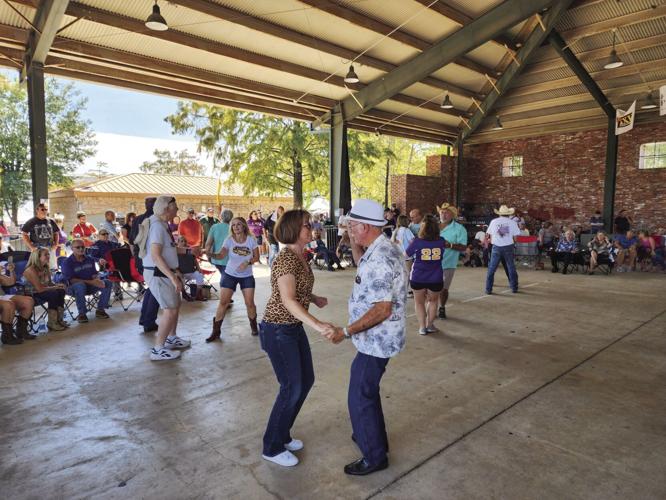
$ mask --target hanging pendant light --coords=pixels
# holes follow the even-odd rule
[[[152,12],[145,22],[145,26],[150,29],[156,31],[164,31],[168,30],[168,26],[166,21],[161,14],[160,9],[157,3],[157,0],[155,0],[155,4],[153,5]]]
[[[448,92],[447,93],[440,107],[444,109],[451,109],[454,107],[451,100],[449,95]]]
[[[649,109],[653,109],[657,108],[657,105],[655,101],[652,96],[652,92],[648,92],[646,99],[646,101],[641,107],[641,109],[645,109],[645,110]]]
[[[613,42],[609,60],[604,66],[605,69],[612,69],[620,67],[624,64],[617,54],[615,47],[616,37],[616,33],[613,29]]]
[[[349,71],[348,72],[344,79],[344,82],[352,84],[353,83],[357,83],[360,81],[356,73],[355,73],[353,65],[350,65]]]
[[[495,118],[495,124],[492,130],[501,130],[504,128],[502,123],[501,122],[499,115],[496,115]]]

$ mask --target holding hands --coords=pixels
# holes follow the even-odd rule
[[[325,324],[325,328],[321,331],[320,330],[321,335],[328,339],[334,344],[338,344],[342,342],[345,338],[345,336],[342,328],[336,326],[331,324]]]

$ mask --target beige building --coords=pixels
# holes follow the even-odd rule
[[[173,194],[177,199],[179,207],[179,217],[184,218],[188,209],[193,208],[199,213],[203,213],[209,207],[215,207],[216,216],[219,212],[218,200],[222,207],[231,209],[236,214],[247,218],[252,209],[261,209],[265,215],[280,205],[288,209],[293,206],[293,197],[289,196],[270,197],[264,196],[244,195],[241,186],[235,185],[229,186],[222,184],[218,195],[218,179],[213,177],[187,176],[134,173],[110,177],[64,189],[53,190],[49,194],[50,212],[65,214],[65,229],[76,223],[76,211],[85,211],[89,221],[96,225],[103,220],[105,211],[112,208],[120,217],[129,212],[144,213],[144,201],[146,197],[161,194]]]

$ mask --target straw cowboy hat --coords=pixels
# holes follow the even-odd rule
[[[502,216],[509,216],[514,214],[515,210],[515,208],[510,208],[505,205],[501,205],[499,209],[500,210],[494,209],[495,214]]]
[[[447,203],[443,203],[442,205],[437,207],[437,211],[449,210],[455,219],[458,215],[458,211],[456,207]]]

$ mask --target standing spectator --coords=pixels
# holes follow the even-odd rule
[[[112,250],[120,248],[120,244],[116,242],[110,241],[109,233],[106,227],[100,227],[98,234],[98,240],[89,248],[88,253],[91,258],[96,262],[102,261],[106,260],[107,254]]]
[[[618,214],[614,219],[615,233],[619,235],[625,235],[631,228],[632,221],[631,217],[627,214],[625,210],[620,210]]]
[[[510,287],[513,293],[517,293],[518,289],[518,275],[515,267],[514,256],[514,249],[515,237],[519,235],[519,229],[517,223],[508,217],[514,214],[514,209],[502,204],[499,210],[494,210],[499,217],[492,220],[488,228],[487,232],[490,236],[492,247],[491,259],[488,268],[485,287],[485,294],[492,294],[495,273],[503,256],[508,274]]]
[[[130,235],[132,226],[137,215],[133,211],[126,214],[125,220],[125,224],[121,228],[122,243],[125,245],[130,245]]]
[[[209,232],[212,226],[220,222],[220,220],[214,216],[214,207],[208,207],[205,216],[200,219],[199,222],[201,224],[203,233],[201,242],[205,243],[207,240]]]
[[[254,237],[260,250],[260,257],[261,255],[261,250],[263,242],[263,236],[264,222],[260,219],[258,214],[256,210],[250,212],[247,222],[250,229],[251,233]]]
[[[465,251],[467,244],[467,232],[464,226],[455,220],[459,214],[456,207],[447,203],[445,203],[438,207],[440,218],[440,235],[446,242],[447,251],[444,255],[441,262],[443,270],[443,287],[440,296],[439,318],[445,319],[447,317],[445,308],[449,295],[449,291],[459,259],[460,253]]]
[[[322,214],[315,214],[313,217],[312,223],[312,227],[313,231],[315,230],[319,231],[323,231]]]
[[[414,259],[406,254],[407,249],[415,237],[409,227],[409,218],[405,215],[399,215],[397,218],[397,226],[391,238],[392,242],[396,243],[405,253],[405,262],[408,275],[411,271]],[[413,290],[409,288],[408,295],[413,297]]]
[[[423,218],[422,212],[418,209],[412,209],[409,213],[410,224],[409,228],[416,237],[419,233],[420,227]]]
[[[167,221],[173,218],[177,212],[178,208],[175,197],[168,195],[159,195],[154,203],[154,212],[150,219],[150,227],[145,246],[146,254],[143,261],[144,273],[149,288],[162,311],[162,316],[156,336],[156,342],[150,353],[151,361],[173,360],[179,358],[180,352],[176,350],[189,347],[191,342],[178,337],[176,333],[183,288],[183,281],[177,269],[178,261],[176,245],[168,226]],[[200,227],[196,219],[194,222]]]
[[[54,220],[58,228],[58,245],[55,250],[56,260],[59,264],[60,259],[67,257],[67,251],[66,246],[68,242],[68,237],[66,232],[63,228],[64,224],[64,214],[55,214]]]
[[[48,317],[47,328],[53,331],[63,331],[68,325],[64,320],[64,312],[65,284],[53,284],[49,264],[49,250],[45,248],[34,249],[29,258],[27,266],[23,273],[25,285],[25,293],[28,295],[47,303],[47,313]]]
[[[387,222],[385,226],[383,227],[383,231],[387,238],[391,238],[396,226],[396,221],[394,213],[389,208],[385,208],[383,217]]]
[[[445,253],[445,240],[440,236],[438,223],[434,216],[428,214],[422,224],[418,236],[411,242],[406,251],[406,255],[414,259],[409,278],[411,288],[414,292],[415,308],[419,326],[419,334],[424,335],[438,331],[433,324],[437,314],[437,305],[443,286],[443,273],[442,260]]]
[[[223,283],[224,273],[229,257],[221,258],[214,257],[221,252],[222,247],[230,232],[230,226],[229,224],[233,217],[233,212],[229,209],[224,209],[221,214],[221,222],[212,227],[206,240],[205,251],[209,257],[210,261],[218,270],[220,274],[220,285]],[[233,303],[232,299],[230,302]]]
[[[159,330],[156,321],[159,309],[159,305],[149,288],[145,290],[143,298],[141,308],[139,323],[143,328],[143,333],[149,333]],[[135,240],[142,224],[145,219],[149,219],[153,214],[153,207],[157,197],[146,197],[145,202],[146,212],[137,216],[132,226],[130,233],[130,246],[134,257],[137,271],[143,275],[143,263],[140,257],[138,248],[135,244]]]
[[[617,249],[616,264],[616,268],[617,272],[625,272],[635,270],[637,253],[638,240],[632,230],[627,230],[626,234],[622,234],[617,237],[614,242]]]
[[[22,237],[27,247],[32,251],[38,248],[45,248],[49,250],[53,257],[55,256],[54,251],[59,243],[59,228],[53,219],[47,217],[48,209],[44,203],[40,203],[37,208],[36,215],[24,223],[22,227]]]
[[[314,276],[311,269],[304,260],[304,246],[310,239],[309,212],[299,209],[288,211],[281,217],[275,228],[275,238],[285,245],[276,258],[271,276],[271,293],[260,328],[260,343],[270,360],[281,388],[272,409],[263,439],[262,457],[281,466],[295,466],[299,460],[292,452],[303,448],[303,442],[292,437],[290,433],[299,412],[314,382],[314,374],[310,346],[303,325],[305,323],[323,333],[330,325],[315,318],[308,310],[310,302],[320,308],[325,307],[328,302],[326,298],[313,294]]]
[[[62,263],[62,277],[68,284],[67,293],[75,297],[78,311],[77,322],[82,323],[88,323],[86,295],[91,295],[100,292],[95,314],[96,318],[108,319],[109,317],[105,310],[109,305],[113,284],[109,279],[101,279],[95,261],[92,257],[86,256],[84,242],[80,239],[73,239],[72,244],[73,254]],[[100,259],[100,264],[104,266],[104,259]],[[100,228],[100,233],[106,230],[106,228]]]
[[[277,222],[284,212],[284,208],[280,205],[266,220],[264,223],[264,233],[269,245],[269,257],[268,264],[272,268],[272,264],[279,251],[279,245],[273,234],[274,229]]]
[[[185,237],[189,247],[191,247],[196,256],[203,243],[203,229],[196,217],[195,209],[191,208],[187,210],[187,217],[185,220],[181,221],[178,227],[178,234]]]
[[[517,225],[519,226],[520,236],[528,236],[531,234],[530,233],[526,226],[525,222],[521,222]]]
[[[590,233],[596,235],[599,231],[603,231],[604,227],[604,221],[600,211],[598,209],[595,213],[595,215],[590,218]]]
[[[552,273],[558,273],[558,262],[561,261],[564,263],[562,274],[567,274],[569,264],[583,264],[582,256],[579,251],[578,244],[573,230],[570,229],[565,232],[564,237],[559,241],[555,251],[551,255]]]
[[[353,432],[352,437],[361,451],[362,457],[344,467],[344,473],[351,475],[365,475],[388,468],[388,441],[380,394],[380,383],[390,358],[395,356],[404,348],[406,315],[407,283],[403,253],[382,234],[382,228],[386,223],[381,206],[372,200],[358,199],[348,215],[348,225],[355,259],[358,264],[358,272],[348,304],[350,324],[343,328],[332,328],[322,334],[334,343],[339,343],[346,338],[351,338],[358,352],[352,364],[348,395],[348,405]]]
[[[97,230],[93,224],[87,222],[87,218],[85,212],[79,211],[76,216],[78,221],[78,223],[72,228],[71,235],[74,238],[79,238],[83,239],[85,246],[88,247],[93,244],[93,235],[97,233]]]
[[[103,227],[107,230],[109,237],[109,241],[115,243],[119,243],[119,232],[115,222],[116,222],[116,213],[112,210],[105,210],[105,219],[100,225],[100,231]]]
[[[228,261],[225,269],[221,286],[219,302],[213,322],[212,334],[205,340],[209,342],[220,339],[222,323],[229,305],[231,296],[239,285],[245,301],[252,336],[258,335],[256,306],[254,302],[255,284],[252,265],[259,261],[259,251],[256,241],[251,235],[245,219],[237,217],[231,220],[231,235],[225,240],[219,253],[214,255],[218,258],[223,259],[228,256]]]

